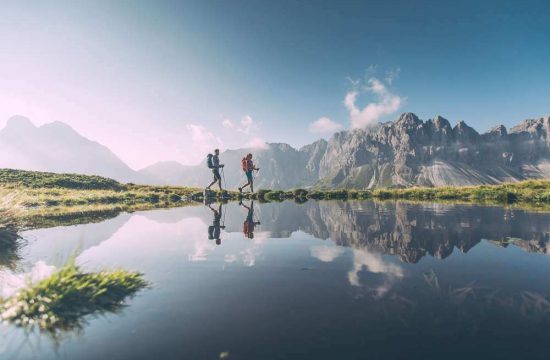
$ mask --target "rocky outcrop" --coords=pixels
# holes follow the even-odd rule
[[[374,129],[339,133],[330,140],[325,154],[320,163],[321,185],[332,187],[364,187],[371,188],[387,186],[405,186],[420,185],[427,186],[492,184],[507,181],[516,181],[532,178],[550,178],[550,158],[549,117],[527,120],[516,126],[508,133],[505,127],[500,125],[481,135],[461,120],[452,128],[449,121],[439,115],[425,122],[412,113],[404,113],[394,122],[383,124]]]

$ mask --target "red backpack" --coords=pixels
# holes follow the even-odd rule
[[[243,158],[241,161],[242,170],[246,172],[248,169],[248,162],[246,158]]]

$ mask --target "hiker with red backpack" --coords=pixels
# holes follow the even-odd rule
[[[249,153],[241,160],[241,164],[243,172],[244,172],[247,178],[247,183],[241,187],[238,188],[239,192],[242,193],[242,191],[245,187],[250,186],[250,189],[252,193],[254,192],[253,187],[253,171],[255,170],[259,170],[259,168],[255,167],[252,160],[252,155],[253,154]]]

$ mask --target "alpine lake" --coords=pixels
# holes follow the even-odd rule
[[[432,359],[550,359],[550,213],[495,206],[385,201],[323,201],[259,203],[254,201],[204,204],[176,208],[117,214],[57,224],[19,232],[12,247],[4,247],[0,259],[0,294],[5,294],[47,270],[60,267],[72,259],[85,270],[122,269],[140,272],[150,285],[125,300],[117,310],[92,313],[78,319],[78,326],[43,331],[39,327],[25,328],[9,322],[0,323],[0,359]],[[15,235],[0,232],[0,238]]]

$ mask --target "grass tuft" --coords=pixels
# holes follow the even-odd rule
[[[69,331],[82,328],[84,316],[91,314],[98,314],[118,311],[124,307],[124,300],[149,285],[140,273],[122,270],[94,272],[85,272],[72,261],[35,285],[30,285],[8,299],[0,299],[0,320],[31,330],[35,328],[54,334],[60,331]]]

